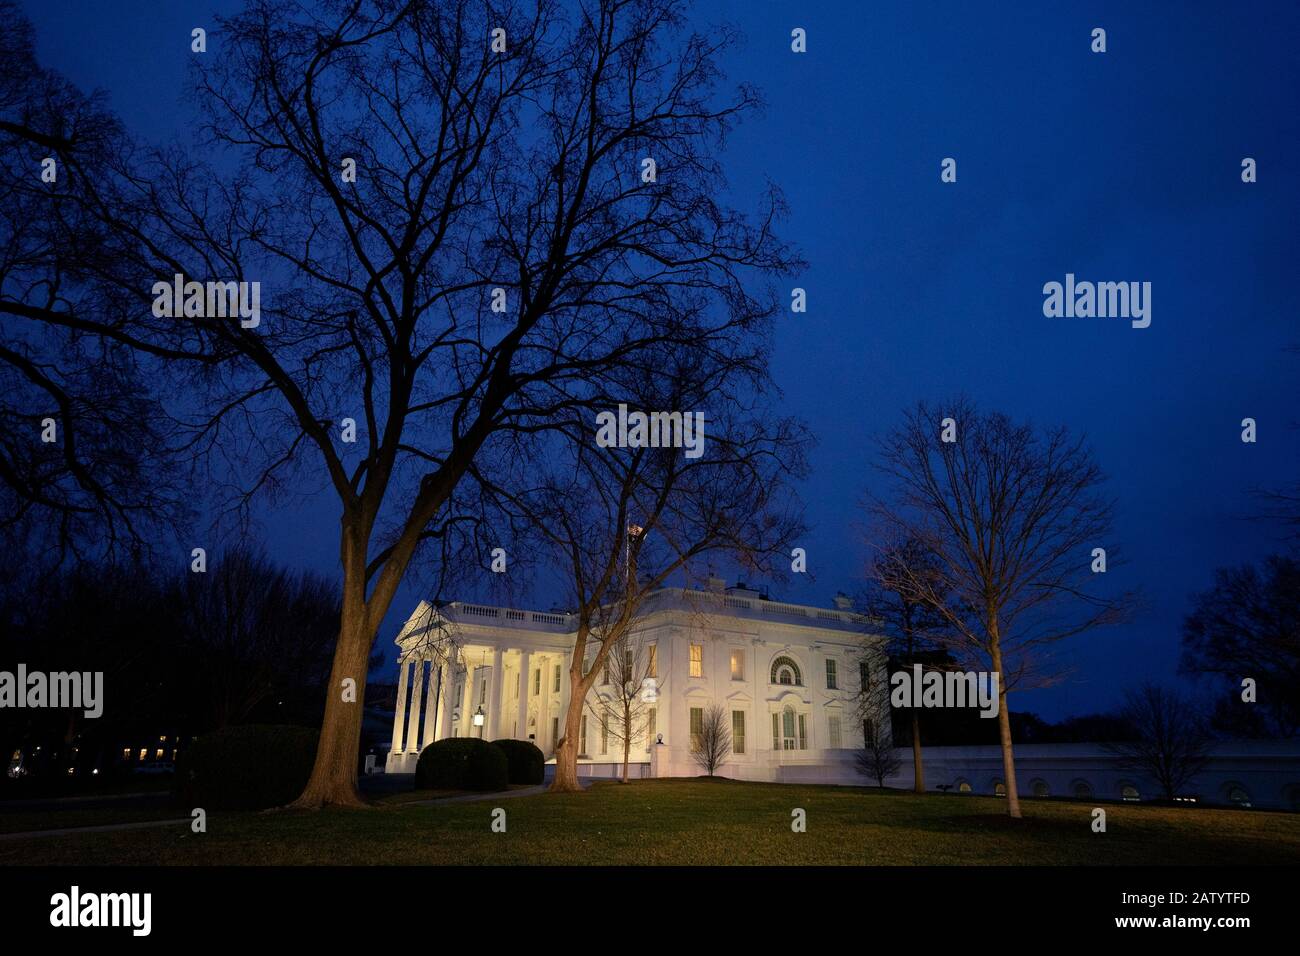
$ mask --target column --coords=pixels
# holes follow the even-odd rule
[[[426,747],[436,739],[436,727],[438,715],[438,696],[441,692],[440,683],[441,668],[431,658],[424,708],[422,743]]]
[[[542,672],[541,691],[537,703],[536,738],[533,742],[546,754],[551,743],[550,738],[550,723],[551,713],[550,702],[553,684],[553,673],[554,663],[550,655],[539,655],[538,665]],[[528,734],[525,730],[525,740]]]
[[[409,753],[419,753],[420,722],[421,710],[424,687],[424,660],[416,657],[413,661],[413,679],[410,695],[410,716],[406,738],[406,748]]]
[[[404,748],[403,730],[408,686],[408,661],[399,657],[399,679],[394,722],[393,738],[390,747],[390,752],[395,754],[403,752]]]
[[[492,667],[489,679],[488,698],[487,704],[484,708],[486,716],[483,728],[483,739],[492,740],[500,738],[500,712],[504,709],[502,697],[503,683],[503,650],[498,647],[493,650]]]
[[[475,668],[467,661],[465,667],[465,676],[461,706],[460,734],[464,736],[474,736],[474,730],[472,720],[474,695],[476,691],[475,684]]]
[[[532,678],[530,668],[531,655],[527,649],[520,649],[520,690],[518,706],[518,727],[516,735],[517,739],[527,740],[528,734],[528,704],[529,694],[532,688]],[[540,713],[540,699],[539,701],[539,715]]]
[[[456,669],[453,658],[445,662],[442,667],[443,678],[440,703],[441,714],[436,732],[439,740],[450,736],[452,725],[452,716],[455,704],[454,698]]]

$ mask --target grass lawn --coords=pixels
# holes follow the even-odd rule
[[[186,826],[0,842],[0,865],[39,864],[561,864],[820,864],[883,865],[916,864],[1300,864],[1300,814],[1107,804],[1107,833],[1092,833],[1090,804],[1025,800],[1023,821],[1006,819],[1004,802],[996,798],[930,795],[845,788],[677,779],[595,784],[585,794],[520,796],[501,801],[509,828],[503,835],[489,831],[494,800],[423,806],[404,805],[399,799],[369,811],[290,812],[209,814],[207,834],[192,834]],[[807,812],[807,833],[791,832],[791,811],[798,806]]]

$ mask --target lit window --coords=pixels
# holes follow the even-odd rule
[[[648,648],[648,660],[646,677],[657,678],[657,644],[651,644]]]
[[[828,726],[829,746],[833,749],[838,749],[842,747],[841,728],[841,722],[840,717],[836,715],[828,716]]]
[[[165,743],[166,741],[166,736],[164,735],[160,735],[159,740],[160,743]]]
[[[1007,792],[1005,783],[999,780],[994,782],[994,795],[1000,797],[1006,797]]]
[[[963,793],[972,793],[972,787],[970,783],[965,780],[958,781],[957,788],[958,792]]]
[[[704,713],[702,708],[690,708],[689,714],[691,746],[692,750],[698,750],[702,745],[702,741],[704,729]]]
[[[156,760],[162,760],[165,752],[164,748],[156,748],[155,757]]]
[[[745,711],[735,710],[732,713],[732,749],[735,754],[745,754]]]
[[[123,749],[122,759],[128,761],[130,760],[131,756],[131,750],[129,747]]]
[[[826,688],[829,690],[837,689],[837,662],[833,659],[829,658],[825,660],[826,672]]]
[[[739,649],[733,649],[730,654],[731,680],[744,681],[744,651]]]
[[[690,671],[689,673],[691,677],[702,677],[703,665],[702,667],[703,653],[703,648],[701,644],[692,643],[690,646]]]
[[[148,751],[147,748],[142,747],[139,751],[138,760],[142,762],[146,760]]]

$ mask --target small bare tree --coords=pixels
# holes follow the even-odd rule
[[[623,751],[621,782],[628,783],[631,748],[635,740],[644,739],[648,732],[648,713],[657,698],[649,691],[657,677],[657,662],[655,648],[639,634],[629,630],[616,639],[606,662],[607,690],[597,695],[589,704],[589,708],[614,739],[622,744]]]
[[[890,725],[890,706],[887,681],[869,680],[859,692],[859,713],[863,730],[863,748],[855,755],[855,767],[861,775],[875,780],[878,787],[883,788],[885,779],[896,774],[902,765],[893,743]],[[868,658],[868,675],[875,673],[873,659]]]
[[[713,777],[731,752],[732,748],[731,732],[726,711],[718,705],[711,705],[703,710],[702,721],[698,729],[692,727],[690,744],[692,757],[707,776]]]
[[[881,440],[879,468],[891,486],[885,496],[872,496],[871,510],[888,540],[916,540],[935,561],[920,574],[900,565],[897,584],[910,599],[938,611],[951,630],[952,648],[1000,675],[998,719],[1010,817],[1020,817],[1007,697],[1008,689],[1042,668],[1042,650],[1049,644],[1119,620],[1131,595],[1105,595],[1098,586],[1104,575],[1093,573],[1099,547],[1108,548],[1113,503],[1100,492],[1104,478],[1085,442],[1062,427],[1039,430],[998,413],[985,413],[961,398],[938,409],[922,402]]]
[[[1135,740],[1105,744],[1105,749],[1118,757],[1122,769],[1148,774],[1157,780],[1166,799],[1171,801],[1205,766],[1208,760],[1210,738],[1205,717],[1192,700],[1176,692],[1148,682],[1126,693],[1121,716],[1135,731]]]

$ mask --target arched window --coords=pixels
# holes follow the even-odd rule
[[[1050,796],[1050,789],[1047,783],[1041,779],[1037,779],[1031,782],[1031,791],[1034,797],[1039,798],[1046,798]]]
[[[1092,797],[1093,791],[1089,783],[1083,780],[1074,781],[1073,788],[1073,793],[1075,798],[1080,799],[1087,799]]]
[[[774,659],[771,669],[771,683],[778,684],[801,686],[802,682],[801,674],[797,664],[790,657],[781,656]]]
[[[1126,802],[1136,802],[1140,801],[1140,794],[1137,788],[1131,784],[1122,784],[1120,788],[1121,799]]]
[[[962,779],[957,782],[957,789],[959,793],[972,793],[972,786],[967,780]]]
[[[1230,783],[1226,789],[1227,798],[1229,803],[1235,806],[1248,808],[1252,806],[1251,800],[1249,794],[1244,787],[1236,783]]]
[[[1000,780],[995,780],[993,783],[993,787],[994,795],[1000,797],[1005,797],[1007,792],[1005,783]]]

